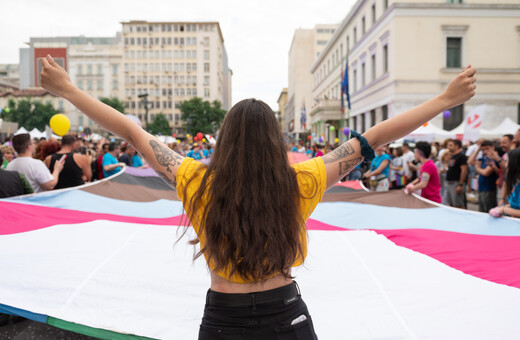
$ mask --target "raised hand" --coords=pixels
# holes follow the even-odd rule
[[[71,81],[69,76],[65,70],[57,64],[51,56],[47,54],[46,58],[40,59],[43,67],[41,74],[41,86],[47,90],[59,96],[64,97],[68,90],[74,86]]]
[[[450,107],[454,107],[459,105],[465,102],[471,98],[475,95],[476,83],[475,85],[476,79],[475,75],[476,73],[476,69],[471,67],[469,64],[466,69],[459,74],[458,76],[451,80],[447,88],[444,92],[443,95],[449,103]]]

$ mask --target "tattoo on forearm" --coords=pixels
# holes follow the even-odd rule
[[[154,140],[150,140],[149,144],[150,144],[154,152],[157,161],[160,165],[165,167],[167,171],[171,173],[173,171],[169,168],[176,165],[181,163],[182,157],[163,145],[162,145]]]
[[[342,159],[346,157],[355,153],[355,151],[351,144],[348,142],[346,142],[331,152],[326,154],[322,158],[325,164],[331,163]]]
[[[343,161],[339,162],[339,174],[340,176],[344,175],[348,173],[354,168],[362,161],[362,157],[357,157],[357,158],[345,161]]]
[[[160,176],[169,186],[173,188],[174,191],[176,191],[177,182],[176,181],[176,177],[174,177],[173,182],[166,174],[162,173],[164,172],[156,171]]]

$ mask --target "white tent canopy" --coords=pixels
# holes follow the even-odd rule
[[[29,133],[32,139],[37,138],[39,139],[43,137],[43,138],[47,138],[47,134],[40,131],[36,128],[33,128]]]
[[[519,128],[520,130],[520,125],[514,122],[514,121],[507,117],[496,127],[492,129],[486,131],[487,134],[497,135],[498,136],[502,136],[506,134],[515,134],[515,133]]]
[[[435,140],[443,140],[449,138],[453,138],[456,136],[451,132],[449,132],[433,125],[432,123],[429,123],[425,126],[421,126],[404,138],[407,140],[411,140],[418,141],[420,140],[424,141],[431,142]]]
[[[15,133],[14,135],[22,134],[27,133],[29,132],[23,127],[20,127]]]

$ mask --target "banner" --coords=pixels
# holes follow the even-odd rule
[[[464,132],[463,141],[469,141],[476,142],[480,137],[480,133],[484,116],[486,111],[487,105],[483,104],[475,107],[469,111],[465,118],[464,125]]]

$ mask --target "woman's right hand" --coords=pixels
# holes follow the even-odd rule
[[[74,87],[69,76],[65,70],[57,64],[51,56],[47,55],[46,57],[40,59],[43,67],[41,74],[41,86],[45,89],[61,97],[65,97],[65,95],[69,89]]]
[[[475,78],[476,69],[471,67],[469,64],[466,69],[463,71],[456,77],[452,79],[448,86],[442,95],[446,100],[450,107],[454,107],[459,105],[465,102],[474,96],[476,87],[475,83],[477,79]]]

